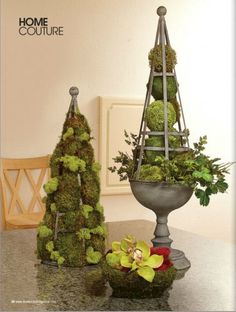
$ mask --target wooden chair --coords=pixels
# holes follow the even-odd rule
[[[50,155],[41,157],[20,159],[1,159],[1,164],[2,168],[1,173],[1,182],[3,210],[3,218],[5,229],[28,228],[33,228],[37,226],[44,216],[45,210],[45,206],[42,202],[41,197],[42,186],[49,179],[49,165]]]

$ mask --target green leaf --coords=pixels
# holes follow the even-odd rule
[[[140,276],[146,280],[151,283],[153,280],[155,276],[155,272],[152,268],[145,266],[147,267],[142,267],[137,270],[137,272]]]
[[[129,243],[127,244],[133,245],[134,244],[136,240],[134,236],[129,234],[129,235],[126,236],[124,240],[125,240]]]
[[[228,186],[228,184],[222,180],[218,180],[215,184],[215,185],[219,191],[219,192],[223,193],[227,190]]]
[[[206,173],[202,175],[202,178],[207,182],[212,182],[213,180],[213,176],[209,174],[206,174]]]
[[[157,268],[161,266],[164,260],[163,256],[162,255],[158,255],[154,254],[156,255],[151,255],[147,260],[140,263],[139,264],[141,267],[148,266],[152,268]]]
[[[112,244],[112,251],[120,251],[121,249],[121,243],[117,241],[113,241]]]
[[[146,242],[144,241],[137,241],[136,248],[137,249],[141,250],[142,252],[142,254],[143,260],[147,260],[150,255],[150,248]]]
[[[125,251],[126,253],[128,250],[128,246],[129,248],[128,243],[124,238],[121,242],[121,250]]]
[[[131,271],[133,271],[139,268],[139,267],[136,262],[137,261],[133,261]]]
[[[128,268],[131,268],[132,266],[131,258],[130,257],[126,255],[122,255],[120,259],[120,262],[121,266]]]
[[[216,194],[218,191],[218,189],[216,185],[211,185],[209,188],[211,189],[211,193],[214,194]]]
[[[204,191],[200,189],[196,189],[195,194],[196,197],[199,198],[203,197],[204,195]]]
[[[200,199],[200,205],[205,206],[207,206],[209,204],[210,200],[210,198],[206,191],[200,190],[202,189],[197,189],[195,192],[196,197]]]

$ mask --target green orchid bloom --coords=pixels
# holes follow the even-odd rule
[[[137,271],[137,274],[149,282],[153,281],[155,274],[155,269],[161,266],[164,260],[163,256],[154,254],[155,255],[150,255],[150,248],[146,242],[141,240],[136,242],[135,238],[132,236],[128,236],[120,242],[114,241],[112,244],[112,253],[107,253],[106,260],[109,265],[115,269],[121,269],[122,267],[130,269],[130,271]]]

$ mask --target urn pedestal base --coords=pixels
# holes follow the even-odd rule
[[[186,258],[184,252],[180,250],[176,249],[171,249],[170,258],[170,259],[174,265],[174,266],[177,270],[181,270],[188,269],[191,265],[190,261]]]
[[[185,204],[191,197],[193,192],[192,188],[179,184],[173,184],[173,185],[163,182],[151,182],[130,180],[131,189],[135,197],[143,206],[152,210],[156,215],[156,227],[154,233],[154,237],[152,241],[154,247],[167,247],[171,249],[170,258],[174,265],[177,270],[181,270],[188,269],[191,265],[189,260],[185,256],[184,252],[177,249],[172,249],[171,245],[173,241],[170,237],[170,233],[168,227],[168,215],[174,210],[179,208]]]

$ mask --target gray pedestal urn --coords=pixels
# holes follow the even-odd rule
[[[174,210],[183,206],[191,197],[193,193],[193,189],[185,185],[177,184],[169,184],[165,182],[152,182],[133,180],[129,180],[132,192],[137,201],[147,208],[152,210],[156,215],[157,224],[154,233],[155,236],[152,241],[154,247],[169,247],[171,250],[170,258],[174,265],[177,270],[182,270],[190,267],[190,262],[185,256],[184,252],[176,249],[171,249],[171,244],[173,241],[170,237],[169,239],[170,234],[167,223],[169,213]]]

